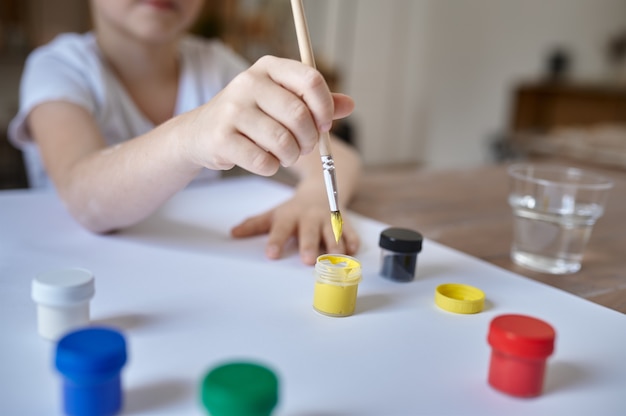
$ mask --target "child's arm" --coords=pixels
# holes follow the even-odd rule
[[[273,175],[280,165],[291,166],[302,156],[313,151],[320,131],[329,129],[332,119],[346,116],[352,109],[352,101],[345,96],[331,95],[319,72],[295,61],[269,57],[261,59],[238,77],[207,104],[172,119],[149,132],[115,147],[108,148],[90,113],[76,105],[59,101],[40,104],[29,115],[29,127],[41,151],[47,171],[70,212],[84,227],[97,232],[106,232],[132,224],[146,217],[176,192],[188,184],[203,166],[212,169],[228,169],[236,165],[260,175]]]
[[[80,106],[67,102],[58,101],[44,103],[34,108],[29,117],[29,128],[39,147],[46,170],[63,202],[74,218],[86,228],[95,232],[107,232],[133,224],[147,216],[178,190],[184,187],[201,168],[188,162],[180,148],[175,122],[165,123],[149,133],[112,147],[107,146],[91,114]]]

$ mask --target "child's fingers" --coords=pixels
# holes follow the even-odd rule
[[[268,237],[268,241],[266,247],[266,255],[272,259],[276,259],[280,257],[284,248],[289,240],[294,236],[296,228],[296,218],[288,215],[280,215],[285,211],[278,210],[273,212],[273,218]]]
[[[333,93],[334,109],[334,119],[338,119],[346,117],[351,114],[354,109],[355,105],[354,100],[350,97],[346,95],[338,93]]]
[[[276,173],[280,166],[280,161],[271,153],[258,146],[258,144],[254,142],[247,137],[239,133],[233,133],[227,139],[220,141],[220,159],[226,162],[235,164],[250,172],[263,176],[270,176]]]
[[[360,239],[358,234],[351,225],[349,221],[344,221],[342,236],[344,243],[345,249],[345,253],[349,255],[355,255],[358,251],[360,247]]]
[[[327,85],[322,75],[315,69],[296,61],[292,60],[267,56],[259,60],[251,69],[252,71],[260,70],[266,72],[271,79],[277,84],[287,89],[302,99],[310,111],[315,121],[318,131],[328,131],[332,123],[334,111],[334,102]]]
[[[242,238],[256,236],[265,234],[269,231],[271,224],[271,212],[266,212],[266,213],[245,219],[245,220],[231,229],[231,235],[235,238]]]
[[[299,224],[298,237],[298,241],[300,256],[303,263],[310,265],[314,265],[319,254],[321,240],[322,238],[320,225],[318,221],[314,221],[301,220]]]
[[[301,148],[298,142],[289,129],[274,119],[268,116],[261,111],[249,111],[240,116],[237,122],[237,127],[240,133],[254,142],[263,149],[269,152],[278,159],[283,166],[290,166],[297,161],[301,153]],[[312,146],[316,145],[313,141]]]
[[[289,145],[291,140],[299,147],[297,155],[310,153],[316,146],[319,136],[319,132],[316,126],[314,118],[306,103],[291,91],[285,88],[266,77],[261,77],[253,80],[241,80],[240,82],[248,86],[247,90],[254,100],[253,106],[250,110],[271,119],[283,126],[283,131],[276,125],[272,125],[273,133],[265,137],[258,135],[254,125],[248,124],[248,128],[243,133],[281,158],[276,152],[282,146]],[[237,119],[242,120],[243,115],[239,115]],[[236,124],[241,125],[240,120]],[[250,77],[255,77],[253,73]],[[269,125],[266,120],[265,125]]]

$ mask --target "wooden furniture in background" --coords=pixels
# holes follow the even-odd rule
[[[546,133],[553,129],[563,127],[584,127],[604,123],[626,122],[626,85],[592,84],[580,84],[570,83],[565,82],[542,82],[522,84],[514,92],[512,114],[510,129],[513,133],[523,132],[540,133]]]
[[[509,130],[505,138],[505,147],[513,150],[513,154],[540,155],[580,161],[609,167],[626,168],[626,84],[615,83],[593,84],[572,83],[565,81],[553,82],[545,81],[520,85],[514,92]]]

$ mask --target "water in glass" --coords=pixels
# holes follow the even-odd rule
[[[582,204],[572,201],[572,204],[565,204],[557,210],[540,210],[534,197],[528,195],[523,196],[512,194],[508,200],[514,211],[514,243],[511,250],[512,258],[516,263],[537,271],[560,274],[577,272],[580,268],[584,249],[591,233],[594,223],[603,214],[603,206],[596,204]]]

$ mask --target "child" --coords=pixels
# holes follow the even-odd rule
[[[145,218],[178,191],[200,177],[210,177],[237,165],[253,173],[270,177],[283,165],[297,173],[299,181],[292,198],[269,211],[245,220],[232,229],[232,237],[239,238],[268,233],[267,258],[278,259],[291,236],[298,238],[300,257],[305,264],[314,264],[321,247],[333,252],[356,253],[360,239],[347,221],[338,246],[334,241],[319,155],[316,149],[319,132],[329,130],[333,119],[344,117],[353,110],[353,101],[345,95],[331,93],[319,72],[296,61],[266,56],[248,68],[243,60],[217,41],[195,38],[185,33],[203,7],[203,0],[91,0],[93,31],[86,34],[65,34],[33,52],[27,61],[22,80],[20,111],[11,124],[9,134],[14,143],[24,149],[32,186],[43,186],[51,182],[73,217],[92,232],[105,233],[131,225]],[[333,148],[342,214],[354,192],[360,170],[360,161],[355,151],[339,141],[333,141]]]

